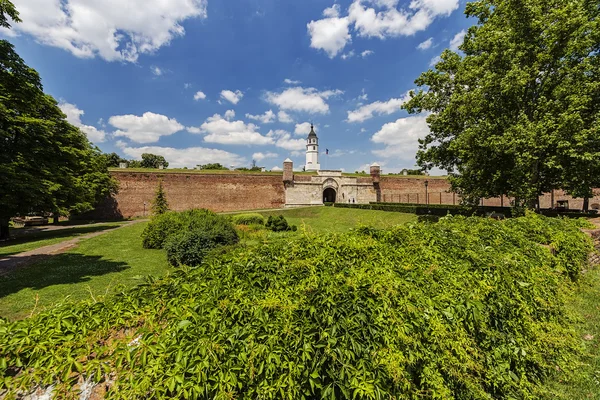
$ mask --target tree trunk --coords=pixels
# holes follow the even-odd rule
[[[59,224],[60,214],[58,211],[54,211],[53,214],[53,223],[54,225],[58,225]]]
[[[588,197],[584,197],[583,204],[583,212],[588,212],[589,210],[589,199]]]
[[[9,239],[10,235],[9,234],[9,218],[0,217],[0,240],[4,240]]]

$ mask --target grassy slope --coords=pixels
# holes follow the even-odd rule
[[[37,248],[62,242],[85,234],[114,228],[120,226],[120,223],[112,223],[110,224],[102,224],[69,228],[62,229],[58,230],[44,231],[27,234],[20,234],[20,229],[16,229],[18,236],[14,239],[0,244],[0,257],[12,255],[18,253],[32,250]]]
[[[290,224],[297,225],[300,232],[305,224],[307,230],[318,233],[325,232],[343,232],[360,225],[367,225],[382,228],[391,226],[411,221],[416,221],[417,217],[413,214],[395,213],[380,211],[326,207],[312,207],[308,208],[289,209],[264,212],[259,213],[265,216],[274,215],[284,215]]]
[[[579,400],[588,399],[600,399],[600,265],[585,273],[580,282],[580,285],[568,306],[578,318],[575,328],[582,340],[585,355],[580,360],[581,366],[575,373],[575,378],[565,382],[559,374],[549,385],[553,393],[552,399],[575,399]]]
[[[34,308],[38,296],[37,310],[50,306],[68,297],[71,300],[81,300],[92,296],[96,299],[115,290],[118,285],[133,286],[142,282],[147,275],[161,276],[171,269],[167,264],[164,252],[160,250],[147,250],[142,248],[140,235],[146,223],[140,223],[116,230],[94,238],[83,240],[78,247],[68,252],[34,264],[5,276],[0,276],[0,316],[11,319],[23,318],[29,315]]]

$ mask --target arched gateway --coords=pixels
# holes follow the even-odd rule
[[[329,187],[323,190],[323,201],[324,203],[329,202],[335,202],[336,200],[336,192],[334,188]]]

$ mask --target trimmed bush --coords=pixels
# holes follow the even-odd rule
[[[173,266],[185,265],[195,267],[201,264],[208,252],[218,246],[230,244],[227,238],[221,236],[213,231],[205,231],[197,229],[192,231],[184,231],[170,237],[164,244],[164,249],[166,250],[168,262]]]
[[[234,224],[239,225],[251,225],[256,224],[261,225],[265,225],[265,217],[260,214],[256,213],[249,213],[245,214],[239,214],[232,217]]]
[[[172,236],[182,232],[197,231],[209,232],[210,236],[226,238],[228,244],[238,243],[239,238],[231,221],[226,217],[205,209],[197,209],[180,212],[168,212],[154,217],[147,225],[142,233],[142,239],[143,247],[156,249],[163,248],[165,242]]]
[[[269,216],[266,225],[265,223],[265,227],[275,232],[290,231],[296,231],[297,227],[293,225],[289,225],[287,221],[283,215],[276,216],[278,217],[273,216]]]

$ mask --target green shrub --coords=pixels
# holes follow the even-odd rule
[[[242,214],[234,215],[232,219],[233,219],[234,224],[239,225],[253,225],[251,224],[265,225],[265,218],[261,214],[255,213],[248,213],[246,214]]]
[[[269,216],[265,225],[269,229],[275,232],[290,231],[297,231],[297,226],[289,225],[287,221],[283,215],[277,216]]]
[[[215,237],[215,232],[198,230],[184,231],[172,236],[165,242],[164,246],[169,264],[176,266],[185,265],[195,267],[201,264],[208,252],[219,245],[225,245],[230,244],[227,239],[222,237],[217,233]]]
[[[227,243],[237,243],[239,238],[231,221],[226,217],[205,209],[197,209],[180,212],[168,212],[154,217],[147,225],[142,233],[142,243],[144,248],[163,248],[165,242],[172,236],[181,232],[187,232],[197,230],[208,232],[215,236],[219,235],[227,239]]]
[[[125,399],[141,398],[338,399],[528,399],[553,398],[544,388],[545,381],[565,379],[575,367],[581,340],[570,326],[572,321],[565,307],[565,298],[576,287],[568,277],[586,265],[586,256],[593,248],[590,240],[567,220],[528,215],[519,219],[499,221],[488,218],[442,217],[437,224],[412,223],[382,230],[364,228],[342,235],[303,236],[249,248],[238,248],[195,269],[181,269],[161,280],[142,285],[106,300],[53,308],[23,321],[0,323],[0,394],[15,398],[37,385],[53,385],[57,399],[72,395],[79,381],[88,378],[108,388],[107,397]]]

